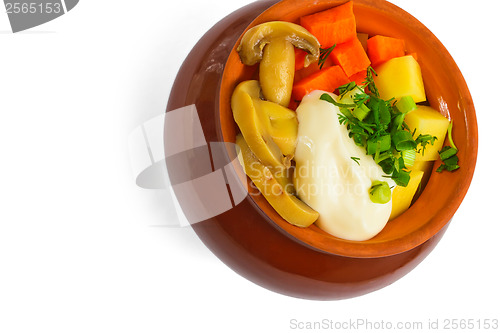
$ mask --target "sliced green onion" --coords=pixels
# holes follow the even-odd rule
[[[446,164],[444,165],[450,166],[457,165],[458,163],[458,157],[455,155],[447,159],[446,159],[442,161]]]
[[[408,184],[410,180],[410,174],[408,171],[402,170],[398,170],[400,171],[394,171],[394,172],[391,178],[395,181],[397,185],[404,187],[406,187]]]
[[[453,120],[451,121],[450,122],[450,123],[448,127],[448,139],[452,147],[458,151],[458,149],[454,143],[452,137]]]
[[[404,114],[405,114],[414,110],[417,108],[416,104],[411,96],[403,96],[398,102],[397,101],[395,105],[400,112]]]
[[[376,153],[374,159],[377,164],[378,164],[383,161],[392,157],[394,157],[393,156],[392,152],[388,151],[385,152],[381,154],[380,153]]]
[[[449,158],[456,155],[458,151],[456,148],[446,146],[439,152],[440,158],[443,162],[444,161]]]
[[[446,166],[448,165],[442,164],[436,171],[440,173],[441,172],[445,170],[450,171],[450,172],[456,170],[460,168],[460,166],[458,165]]]
[[[451,121],[448,127],[448,139],[452,147],[446,146],[439,152],[440,158],[443,162],[441,166],[437,168],[437,172],[441,172],[444,170],[450,171],[454,171],[460,168],[458,164],[459,160],[457,154],[459,149],[455,145],[452,138],[451,131],[452,133],[453,122]]]
[[[405,165],[403,157],[399,156],[401,157],[395,159],[394,162],[394,169],[396,172],[400,172],[401,170],[405,169]]]
[[[391,131],[392,136],[397,130],[400,130],[404,122],[405,114],[401,113],[397,113],[394,117],[392,124]]]
[[[373,203],[384,204],[388,203],[391,199],[391,194],[392,196],[391,190],[387,182],[377,181],[373,181],[372,186],[369,191],[370,198]]]
[[[458,164],[458,157],[455,155],[451,157],[444,160],[443,159],[443,163],[437,170],[437,172],[440,172],[444,170],[451,171],[453,171],[459,169],[460,167]]]
[[[413,166],[415,162],[416,156],[416,151],[415,149],[411,149],[409,150],[405,150],[401,152],[401,155],[403,159],[405,167],[407,167],[409,168]]]
[[[379,164],[382,168],[385,174],[390,175],[393,173],[394,169],[394,164],[393,159],[386,159],[382,161]],[[389,176],[388,176],[389,178],[391,177]]]
[[[391,136],[388,134],[380,137],[379,136],[380,148],[380,152],[383,152],[389,150],[391,147]]]
[[[386,101],[380,100],[379,105],[379,120],[382,125],[389,125],[391,121],[391,113]]]
[[[353,115],[358,119],[361,121],[364,120],[371,110],[364,104],[359,105],[361,106],[356,106],[353,111]]]
[[[401,151],[415,149],[417,145],[410,132],[403,130],[398,130],[393,134],[392,139],[394,145],[398,151]]]
[[[391,147],[391,135],[387,134],[374,139],[371,139],[367,141],[367,154],[370,155],[389,150]]]
[[[340,96],[338,100],[338,103],[345,105],[355,105],[355,104],[352,97],[352,93],[348,92],[344,93],[346,94],[340,95]]]
[[[367,153],[368,155],[372,155],[376,153],[377,151],[378,146],[378,142],[375,140],[371,139],[367,141]]]
[[[457,164],[452,164],[454,165],[447,165],[446,167],[447,171],[451,171],[449,172],[456,170],[460,168],[461,167]]]
[[[448,139],[452,147],[446,146],[439,152],[440,158],[443,162],[441,166],[437,168],[437,172],[441,172],[444,170],[450,171],[454,171],[460,168],[458,164],[459,159],[457,155],[458,149],[454,143],[452,137],[451,133],[452,133],[453,122],[451,121],[448,127]]]

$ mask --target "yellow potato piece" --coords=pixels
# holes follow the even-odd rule
[[[405,96],[411,96],[417,104],[426,100],[426,97],[423,80],[420,66],[413,56],[409,55],[391,59],[377,67],[375,69],[378,75],[374,77],[374,81],[379,91],[381,98],[388,100],[392,98],[399,99]]]
[[[414,165],[410,168],[408,169],[413,170],[417,170],[422,171],[425,173],[423,174],[430,172],[432,168],[434,162],[432,161],[424,161],[420,160],[422,161],[415,161]]]
[[[434,161],[416,161],[414,165],[410,168],[408,169],[413,170],[421,171],[424,173],[422,177],[421,183],[421,187],[424,187],[427,183],[431,175],[433,166],[434,165]]]
[[[426,161],[437,160],[439,157],[439,152],[442,148],[446,136],[449,123],[448,119],[436,110],[427,106],[419,106],[416,109],[408,113],[405,118],[405,122],[409,127],[411,132],[415,131],[414,137],[415,139],[421,134],[428,134],[437,137],[433,145],[427,144],[424,150],[421,150],[416,156],[416,161]]]
[[[418,189],[422,179],[424,172],[420,170],[412,170],[410,174],[410,181],[406,187],[396,186],[393,191],[392,196],[392,211],[389,220],[391,220],[397,217],[403,213],[409,208],[414,196]]]
[[[293,225],[301,227],[307,227],[316,221],[319,216],[317,212],[301,201],[297,197],[290,195],[276,179],[270,169],[260,162],[250,149],[242,135],[238,134],[236,138],[236,143],[240,149],[239,155],[239,159],[244,168],[245,172],[266,199],[281,217]]]

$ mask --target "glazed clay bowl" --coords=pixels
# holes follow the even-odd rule
[[[404,252],[421,244],[436,234],[451,218],[457,209],[466,193],[473,174],[476,157],[477,137],[474,109],[470,95],[461,73],[450,55],[433,34],[415,19],[395,6],[379,1],[354,1],[354,7],[358,32],[396,37],[405,40],[408,53],[417,52],[422,71],[429,104],[447,117],[453,119],[456,142],[460,150],[459,156],[461,168],[456,172],[432,173],[429,181],[420,197],[409,210],[392,221],[376,236],[368,241],[358,242],[347,241],[326,234],[314,225],[305,229],[291,225],[278,216],[262,196],[254,195],[254,199],[263,212],[270,217],[276,225],[297,239],[311,246],[330,253],[353,257],[378,257],[392,255]],[[225,66],[220,95],[220,117],[223,141],[234,142],[238,130],[232,118],[230,106],[230,95],[238,83],[255,77],[256,68],[243,65],[234,47]],[[304,1],[294,0],[284,0],[259,16],[249,27],[268,21],[281,20],[298,23],[299,17],[330,8],[346,1],[317,1],[312,5],[305,6]],[[434,170],[438,167],[439,161],[434,164]]]
[[[357,296],[383,287],[397,280],[419,264],[435,246],[445,231],[447,225],[463,200],[473,176],[477,153],[477,126],[473,102],[464,79],[450,54],[434,35],[416,19],[396,6],[382,0],[354,0],[354,10],[357,22],[357,30],[372,35],[378,34],[405,39],[408,53],[417,52],[429,104],[453,121],[454,140],[459,149],[460,169],[454,172],[437,173],[438,161],[424,190],[409,210],[387,224],[383,231],[370,240],[359,242],[343,240],[327,234],[314,225],[308,228],[295,227],[283,220],[259,193],[255,191],[239,165],[235,163],[236,151],[230,144],[224,152],[225,164],[230,165],[240,185],[250,192],[248,196],[228,211],[193,225],[193,229],[204,243],[227,265],[246,278],[268,289],[291,296],[314,299],[339,299]],[[167,112],[195,104],[202,126],[206,141],[234,143],[238,129],[233,119],[230,104],[231,93],[239,82],[255,77],[257,67],[243,66],[235,50],[244,32],[257,24],[273,20],[297,22],[299,17],[343,4],[344,0],[285,0],[281,1],[258,1],[231,14],[211,29],[194,48],[179,71],[170,96]],[[180,171],[178,165],[168,165],[169,174],[174,175]],[[189,200],[180,203],[185,211],[191,209]]]

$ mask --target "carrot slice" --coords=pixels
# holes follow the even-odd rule
[[[371,61],[373,66],[376,66],[384,62],[393,58],[400,57],[405,55],[405,42],[401,39],[378,35],[369,38],[367,42],[367,50],[368,56]]]
[[[348,78],[340,66],[333,66],[321,70],[299,81],[293,86],[292,93],[293,99],[297,100],[301,100],[306,95],[315,90],[322,90],[326,91],[331,92],[335,91],[338,87],[349,82]]]
[[[353,2],[350,1],[342,5],[324,11],[309,15],[300,18],[300,24],[304,27],[316,37],[323,48],[327,48],[337,44],[346,42],[356,37],[356,22],[353,10]]]
[[[356,37],[348,42],[340,44],[335,47],[330,55],[331,59],[333,60],[334,64],[340,65],[348,77],[353,75],[363,70],[367,69],[371,62],[363,48],[361,43]]]
[[[303,69],[305,64],[305,60],[307,53],[307,52],[301,49],[297,48],[295,48],[295,71],[297,71]]]
[[[363,85],[364,80],[365,81],[367,73],[366,70],[364,70],[350,76],[349,79],[350,82],[354,82],[359,86]]]
[[[316,62],[311,64],[307,67],[305,67],[295,72],[294,78],[294,82],[298,82],[304,78],[309,76],[321,70],[321,69],[325,69],[334,65],[333,61],[329,58],[326,58],[324,62],[322,68],[320,68],[320,65]]]

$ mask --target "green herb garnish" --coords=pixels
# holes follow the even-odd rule
[[[353,90],[357,86],[355,82],[352,82],[342,85],[339,87],[337,89],[339,93],[339,97],[341,98],[345,95],[344,94],[349,92]]]
[[[371,155],[376,163],[380,165],[385,173],[398,185],[404,187],[408,185],[410,178],[410,171],[406,169],[414,165],[417,150],[424,150],[427,144],[434,144],[436,138],[430,135],[419,135],[417,139],[404,122],[406,114],[414,110],[416,105],[410,96],[404,97],[398,101],[381,99],[373,78],[377,75],[373,68],[368,67],[367,74],[362,86],[358,86],[353,82],[339,87],[339,99],[335,100],[328,94],[322,94],[320,99],[331,103],[340,108],[338,116],[340,124],[346,125],[350,136],[357,145],[365,148],[367,155]],[[375,194],[380,191],[382,184],[374,184],[370,192],[373,202]],[[443,151],[444,157],[453,152]],[[389,186],[383,188],[385,193]],[[374,199],[380,202],[385,200]],[[359,163],[356,158],[351,158]],[[358,88],[359,92],[353,91]],[[449,159],[448,163],[453,162]]]
[[[336,101],[328,94],[322,94],[320,97],[320,99],[326,101],[339,107],[340,108],[349,108],[357,106],[354,104],[348,104],[340,103]]]
[[[443,163],[438,167],[437,172],[441,172],[445,170],[450,171],[454,171],[460,168],[458,164],[458,158],[456,154],[458,153],[458,149],[454,143],[451,132],[452,132],[453,122],[451,121],[448,127],[448,139],[451,146],[446,146],[439,152],[440,158]]]
[[[320,48],[320,54],[318,62],[319,67],[321,70],[323,66],[331,53],[336,46],[336,44],[334,44],[334,45],[328,48],[324,49],[325,48]]]
[[[359,165],[360,165],[359,160],[360,162],[360,158],[358,157],[351,157],[351,159],[357,163]]]
[[[374,82],[374,76],[377,76],[377,74],[374,69],[370,66],[369,66],[367,70],[367,75],[365,79],[365,81],[363,81],[363,87],[367,87],[370,93],[376,96],[377,97],[379,97],[379,93],[377,88]]]

